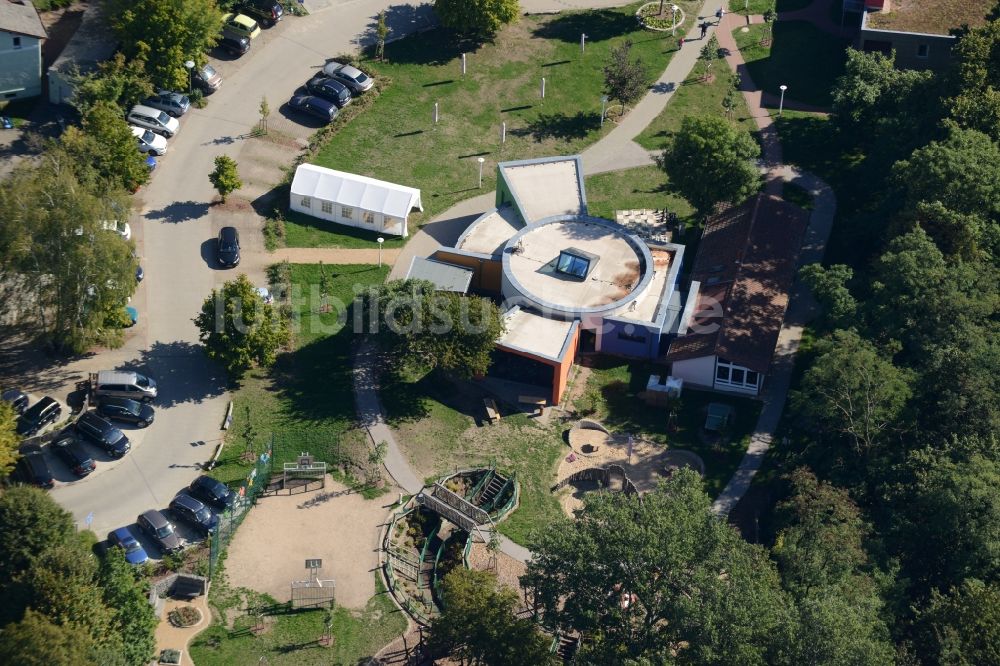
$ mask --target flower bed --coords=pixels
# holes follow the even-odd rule
[[[675,18],[670,9],[672,3],[662,3],[664,10],[662,14],[660,12],[661,3],[658,1],[648,3],[642,6],[637,10],[636,15],[639,22],[646,28],[651,30],[664,32],[673,30],[675,27],[679,28],[684,24],[685,16],[683,9],[678,7],[676,19],[676,23],[674,22]]]
[[[193,606],[180,606],[168,612],[168,619],[173,626],[184,628],[194,626],[200,622],[202,618],[201,611]]]

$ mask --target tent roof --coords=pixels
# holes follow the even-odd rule
[[[291,187],[291,194],[298,196],[306,196],[395,217],[405,219],[414,206],[423,211],[420,190],[364,176],[334,170],[310,164],[302,164],[297,168]]]

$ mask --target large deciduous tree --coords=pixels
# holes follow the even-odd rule
[[[146,71],[148,45],[142,44],[131,58],[126,58],[123,52],[117,52],[111,59],[99,64],[96,72],[83,76],[74,89],[74,105],[84,114],[96,103],[102,101],[114,103],[122,109],[127,109],[153,93],[155,89]]]
[[[37,612],[29,609],[20,621],[4,626],[0,631],[0,663],[22,666],[52,666],[58,664],[76,664],[89,663],[92,659],[93,644],[86,631],[76,625],[56,622]]]
[[[149,180],[150,172],[145,162],[145,157],[137,148],[137,139],[123,117],[121,108],[109,101],[96,101],[84,113],[80,130],[71,126],[61,137],[62,146],[77,163],[77,171],[83,164],[88,168],[81,173],[91,172],[96,179],[95,186],[98,191],[134,191]]]
[[[957,87],[956,94],[946,102],[952,117],[963,126],[983,132],[996,141],[1000,141],[1000,20],[993,20],[985,25],[971,30],[958,40],[952,53],[952,59],[955,64],[953,78]]]
[[[645,68],[639,58],[631,59],[631,49],[633,45],[631,40],[627,39],[622,43],[611,49],[608,60],[603,69],[605,91],[610,99],[621,102],[623,115],[626,105],[641,97],[645,90],[647,77]]]
[[[441,657],[449,656],[485,666],[504,666],[515,663],[527,666],[541,666],[554,663],[549,651],[549,642],[539,631],[536,624],[530,619],[519,619],[514,615],[518,600],[517,594],[509,588],[498,586],[496,576],[488,572],[457,567],[444,577],[441,590],[442,613],[433,620],[430,631],[429,648],[434,655]]]
[[[203,61],[205,51],[215,44],[220,34],[222,15],[216,0],[173,0],[167,3],[160,0],[105,0],[105,11],[110,24],[120,40],[126,57],[144,56],[146,70],[155,86],[184,91],[188,86],[188,72],[184,66],[186,60]]]
[[[72,516],[56,504],[43,490],[25,486],[16,486],[5,491],[0,497],[0,591],[22,572],[29,568],[45,549],[52,544],[64,543],[74,535],[74,525]]]
[[[8,402],[0,401],[0,478],[5,477],[11,473],[14,468],[19,456],[18,449],[20,442],[20,438],[17,434],[16,430],[17,414]]]
[[[684,663],[763,664],[785,661],[795,622],[789,596],[781,589],[778,574],[763,548],[746,543],[735,530],[714,515],[698,474],[686,469],[675,474],[657,490],[641,497],[619,493],[588,494],[575,521],[551,527],[533,538],[534,556],[522,580],[541,609],[543,623],[561,631],[581,630],[589,640],[581,656],[585,663],[660,663],[667,654]]]
[[[417,280],[397,281],[370,289],[364,301],[367,322],[379,339],[391,362],[400,367],[439,369],[466,377],[482,374],[488,370],[496,341],[503,334],[504,326],[499,309],[491,299],[461,295],[451,292],[436,292],[433,283]]]
[[[290,336],[287,318],[281,310],[273,305],[265,303],[245,274],[240,274],[235,280],[229,281],[205,299],[201,310],[194,320],[200,332],[200,338],[209,357],[221,363],[237,379],[255,365],[267,366],[273,363],[279,350],[289,342]]]
[[[707,217],[719,203],[739,203],[754,194],[759,189],[760,177],[755,161],[760,156],[760,148],[747,131],[715,116],[687,116],[663,154],[660,163],[679,192],[697,211],[700,216]]]
[[[463,35],[482,37],[491,37],[503,26],[516,20],[519,12],[519,0],[434,0],[434,10],[443,25]]]
[[[127,664],[131,666],[141,666],[149,663],[154,654],[156,645],[154,632],[158,624],[158,618],[149,603],[142,584],[137,580],[135,567],[127,562],[123,550],[119,548],[113,548],[108,550],[101,562],[98,575],[105,605],[112,609],[111,626],[113,631],[123,637],[122,653]]]
[[[824,309],[824,315],[831,328],[847,328],[853,325],[858,309],[858,303],[849,290],[847,284],[853,277],[853,271],[849,266],[838,264],[825,267],[818,263],[812,263],[803,267],[798,274]]]
[[[934,591],[928,604],[917,615],[917,652],[933,663],[962,665],[995,664],[1000,663],[1000,588],[995,582],[987,583],[977,580],[969,580],[945,594]]]

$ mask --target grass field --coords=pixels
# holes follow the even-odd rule
[[[663,112],[636,137],[636,142],[649,150],[659,150],[664,148],[669,139],[679,128],[684,117],[691,115],[703,116],[710,115],[727,116],[721,102],[731,86],[732,76],[725,62],[719,61],[712,67],[716,75],[712,83],[704,83],[692,78],[682,84],[670,99]],[[733,120],[740,126],[751,132],[756,132],[756,126],[748,111],[742,94],[737,94]]]
[[[266,618],[268,629],[259,635],[252,634],[253,621],[248,615],[237,618],[231,630],[219,624],[210,627],[193,640],[190,648],[191,660],[200,666],[227,666],[265,663],[273,665],[304,666],[337,664],[346,666],[363,663],[385,645],[405,631],[407,622],[385,592],[380,580],[376,578],[377,594],[369,600],[365,610],[359,613],[338,607],[333,613],[332,632],[335,644],[329,648],[321,646],[317,640],[325,634],[325,610],[293,612],[281,608]]]
[[[686,200],[673,192],[665,172],[657,166],[641,167],[589,176],[585,180],[588,210],[590,214],[614,220],[615,209],[666,209],[676,213],[681,221],[689,221],[694,211]]]
[[[234,398],[234,418],[220,463],[212,475],[226,482],[244,477],[250,467],[240,461],[240,454],[246,449],[248,433],[259,451],[270,434],[275,435],[275,463],[292,460],[302,451],[306,451],[332,464],[351,454],[355,448],[364,449],[366,443],[360,432],[354,429],[355,413],[352,389],[352,369],[351,352],[354,336],[351,326],[345,326],[336,306],[330,313],[320,313],[319,267],[314,265],[292,265],[292,271],[295,350],[281,356],[273,369],[253,371],[242,383]],[[381,283],[388,273],[388,267],[358,265],[325,267],[330,281],[329,302],[351,304],[355,285],[366,286]]]
[[[285,245],[289,247],[327,247],[372,249],[377,247],[378,233],[361,229],[348,227],[302,214],[296,211],[288,211],[285,215]],[[406,239],[385,235],[383,247],[387,249],[401,247],[406,244]]]
[[[577,411],[600,421],[614,431],[640,433],[648,439],[668,445],[673,448],[690,450],[700,455],[706,466],[705,489],[713,498],[721,492],[737,467],[745,452],[760,410],[760,403],[749,399],[693,390],[685,388],[681,399],[682,405],[675,432],[668,432],[666,411],[662,409],[651,409],[637,395],[644,390],[650,374],[658,374],[663,370],[646,363],[632,363],[621,359],[603,358],[593,370],[584,391],[575,404]],[[706,442],[700,432],[706,416],[705,409],[710,402],[724,403],[734,406],[734,417],[723,439],[718,442]]]
[[[843,73],[847,41],[828,34],[808,23],[800,21],[780,21],[773,24],[773,41],[771,46],[762,46],[760,42],[766,28],[762,25],[753,25],[748,32],[734,32],[738,47],[747,64],[748,71],[756,87],[770,94],[779,95],[779,85],[787,85],[786,101],[793,100],[820,107],[829,107],[831,103],[830,90],[837,77]]]
[[[392,81],[371,107],[336,134],[314,159],[316,163],[421,188],[425,212],[411,217],[411,230],[461,200],[477,193],[478,157],[486,158],[482,191],[495,188],[495,166],[498,161],[577,152],[613,127],[613,121],[600,128],[602,68],[612,48],[631,38],[633,57],[642,58],[650,82],[665,68],[675,48],[668,36],[639,29],[633,15],[637,4],[625,8],[524,17],[498,34],[495,41],[473,50],[446,37],[440,30],[409,37],[386,47],[387,63],[367,62],[362,63]],[[468,49],[466,77],[461,76],[460,53]],[[585,52],[581,57],[579,42],[581,32],[589,35]],[[545,100],[540,99],[541,77],[547,79]],[[501,152],[500,134],[503,121],[508,130]],[[440,119],[436,126],[433,121],[434,104],[439,103]]]

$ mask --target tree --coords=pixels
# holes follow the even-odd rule
[[[127,562],[123,550],[119,548],[111,548],[105,555],[100,564],[99,579],[105,605],[112,610],[112,630],[122,637],[122,653],[128,666],[142,666],[149,663],[154,654],[156,645],[155,630],[158,624],[158,618],[149,603],[143,587],[137,579],[134,567]]]
[[[997,584],[971,579],[945,594],[934,591],[927,606],[919,611],[917,616],[918,646],[919,654],[933,663],[970,665],[1000,663],[1000,588]]]
[[[204,301],[201,311],[194,320],[200,332],[199,336],[209,358],[220,362],[234,377],[239,378],[254,365],[269,366],[274,362],[279,349],[288,344],[290,337],[287,318],[279,309],[265,303],[245,274],[241,274],[234,280],[226,282],[220,290],[213,290],[211,295]]]
[[[514,613],[518,600],[517,594],[511,588],[499,587],[494,573],[457,567],[443,578],[441,591],[442,613],[431,621],[429,647],[432,654],[457,658],[488,666],[504,666],[515,663],[530,666],[554,664],[547,640],[530,619],[518,619]]]
[[[796,639],[793,663],[832,666],[854,666],[858,664],[869,666],[890,666],[896,662],[890,635],[883,619],[883,604],[869,578],[862,578],[852,582],[853,588],[841,590],[826,588],[817,590],[798,602],[799,633]]]
[[[74,534],[74,524],[72,516],[53,501],[44,491],[29,486],[15,486],[6,490],[0,497],[0,590],[32,566],[35,561],[50,545],[68,542]]]
[[[0,630],[0,663],[22,666],[50,666],[58,664],[79,664],[91,662],[92,642],[86,632],[71,624],[57,624],[36,611],[28,610],[19,622],[7,625]]]
[[[739,203],[755,193],[759,187],[760,177],[755,161],[760,156],[760,148],[746,130],[733,126],[721,118],[713,116],[688,116],[683,119],[680,129],[662,155],[660,164],[683,197],[705,218],[720,203]]]
[[[954,65],[953,77],[957,88],[956,93],[946,103],[952,117],[962,126],[983,132],[996,141],[1000,141],[1000,74],[998,70],[998,46],[1000,42],[1000,20],[993,20],[983,26],[970,30],[958,40],[952,53]]]
[[[126,58],[144,57],[146,71],[155,86],[175,90],[186,90],[189,85],[189,74],[183,63],[188,60],[204,61],[204,53],[214,45],[219,37],[222,14],[216,0],[174,0],[168,3],[157,0],[105,0],[105,10],[109,23],[119,38]]]
[[[824,268],[819,262],[805,265],[799,272],[800,277],[824,309],[824,315],[831,328],[848,328],[855,319],[858,308],[857,302],[848,289],[847,284],[853,277],[853,269],[841,263]]]
[[[214,162],[215,168],[208,178],[221,197],[222,203],[226,202],[227,196],[237,189],[241,188],[243,184],[237,172],[237,163],[231,158],[225,155],[221,155],[216,157]]]
[[[777,18],[777,12],[772,4],[763,14],[763,20],[766,27],[761,39],[761,45],[768,45],[771,43],[773,35],[773,24]]]
[[[321,260],[319,263],[319,287],[321,300],[320,311],[324,313],[329,312],[329,305],[330,279]]]
[[[622,105],[622,114],[624,114],[626,104],[630,103],[641,97],[646,87],[646,72],[641,59],[630,60],[632,40],[626,39],[623,43],[611,49],[608,61],[603,68],[605,89],[610,99],[619,101]]]
[[[127,59],[122,51],[116,52],[112,58],[99,64],[96,72],[83,76],[74,88],[74,104],[84,115],[95,103],[103,101],[115,104],[122,109],[127,109],[149,96],[156,91],[146,72],[148,47],[145,43],[137,46],[136,54]]]
[[[8,402],[0,401],[0,478],[8,476],[13,470],[19,457],[19,450],[20,438],[16,432],[17,414]]]
[[[859,336],[855,330],[838,330],[829,338],[816,344],[818,356],[804,376],[799,390],[793,394],[792,401],[797,413],[820,432],[840,435],[846,439],[853,455],[865,460],[885,441],[886,436],[900,426],[899,420],[911,393],[908,373],[892,364],[875,345]]]
[[[270,114],[270,111],[266,96],[262,96],[259,108],[260,119],[259,126],[261,133],[267,135],[267,121]]]
[[[580,630],[589,640],[582,655],[584,663],[661,663],[663,655],[682,655],[684,663],[759,664],[785,661],[784,652],[793,632],[794,618],[790,600],[781,588],[777,572],[762,548],[746,543],[732,527],[715,517],[699,476],[690,469],[677,472],[657,490],[641,497],[619,493],[587,494],[577,519],[536,534],[531,545],[535,554],[521,583],[534,593],[544,624],[558,631]]]
[[[704,71],[704,76],[701,78],[706,81],[711,79],[711,68],[715,61],[720,58],[720,49],[718,41],[714,34],[702,48],[699,54],[699,60],[702,64]]]
[[[73,159],[92,168],[99,179],[97,185],[98,191],[117,190],[134,191],[149,180],[150,172],[145,162],[145,157],[137,149],[137,141],[117,104],[106,101],[95,101],[82,117],[82,130],[72,127],[68,128],[61,137],[62,145]]]
[[[460,34],[478,37],[491,37],[504,25],[511,23],[517,19],[519,10],[519,0],[434,0],[434,10],[442,24]]]
[[[504,326],[499,309],[492,300],[480,297],[460,295],[452,292],[436,292],[433,283],[419,280],[396,280],[369,290],[364,301],[366,320],[374,327],[369,331],[377,335],[388,358],[397,368],[430,369],[436,368],[466,377],[484,374],[489,367],[496,340],[503,334]]]
[[[386,441],[381,441],[370,450],[368,458],[368,470],[367,468],[368,483],[370,484],[379,479],[381,475],[380,470],[386,456],[388,449],[388,445]]]
[[[376,56],[380,62],[384,61],[384,57],[386,41],[389,33],[389,29],[386,20],[385,10],[381,10],[378,15],[375,31],[376,41]]]

